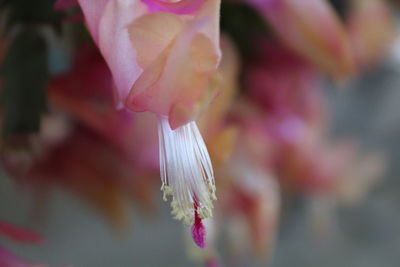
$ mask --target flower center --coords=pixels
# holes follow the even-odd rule
[[[192,226],[192,237],[194,241],[200,248],[204,248],[205,247],[205,243],[206,231],[201,219],[197,211],[198,208],[196,202],[194,204],[194,222]]]
[[[191,122],[175,130],[171,130],[167,117],[160,117],[158,121],[160,154],[160,172],[162,181],[162,185],[161,189],[164,194],[164,200],[167,200],[167,196],[172,196],[171,206],[173,215],[175,215],[175,219],[182,220],[186,225],[190,225],[194,223],[196,236],[200,236],[201,230],[203,227],[200,219],[211,217],[212,215],[213,202],[216,198],[214,176],[210,158],[203,140],[197,127],[195,122]]]

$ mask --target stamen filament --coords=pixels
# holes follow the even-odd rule
[[[212,216],[213,200],[216,200],[214,176],[210,158],[206,147],[195,122],[191,122],[175,130],[171,130],[167,117],[160,117],[158,120],[159,144],[160,148],[160,172],[162,183],[163,199],[166,200],[168,196],[172,196],[171,206],[173,215],[175,215],[175,219],[182,220],[185,224],[190,225],[194,223],[196,213],[201,220]]]

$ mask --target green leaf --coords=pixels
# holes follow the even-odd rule
[[[28,134],[39,130],[41,116],[47,109],[47,85],[48,79],[47,50],[45,41],[39,32],[34,27],[27,27],[21,29],[14,38],[6,55],[3,66],[3,79],[2,102],[5,115],[3,126],[3,135],[8,136],[18,134]]]
[[[60,13],[54,11],[54,4],[55,0],[0,0],[0,8],[6,8],[9,10],[9,14],[7,22],[7,29],[11,29],[14,25],[19,24],[48,24],[52,24],[56,23],[60,15]]]
[[[246,4],[228,3],[223,3],[221,10],[222,10],[221,21],[221,28],[230,35],[235,42],[239,50],[244,61],[256,56],[253,52],[254,45],[260,37],[270,35],[270,30],[265,21],[258,12]]]

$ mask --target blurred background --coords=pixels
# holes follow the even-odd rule
[[[85,28],[82,14],[77,2],[41,0],[29,5],[21,0],[2,0],[0,4],[0,55],[1,121],[2,125],[0,193],[0,266],[60,266],[95,267],[122,266],[271,266],[275,267],[298,266],[398,266],[400,241],[400,189],[398,160],[400,156],[400,113],[397,106],[400,101],[400,42],[398,16],[399,1],[371,0],[336,1],[306,0],[301,4],[293,0],[260,1],[254,0],[222,1],[221,24],[223,57],[219,70],[221,91],[199,119],[198,124],[208,147],[216,173],[217,197],[213,219],[206,219],[207,248],[203,250],[194,246],[190,236],[190,228],[171,218],[169,203],[163,201],[160,190],[156,120],[151,114],[134,114],[114,109],[112,75]]]

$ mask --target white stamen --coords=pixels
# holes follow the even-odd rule
[[[194,219],[194,207],[196,206],[200,218],[204,219],[212,216],[213,200],[216,200],[214,176],[210,158],[204,142],[195,122],[191,122],[175,130],[171,130],[168,120],[164,117],[158,118],[158,127],[160,154],[160,171],[162,182],[161,190],[165,193],[163,197],[166,202],[168,196],[172,196],[171,206],[172,212],[176,219],[181,220],[188,225],[192,224]]]

